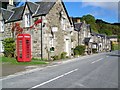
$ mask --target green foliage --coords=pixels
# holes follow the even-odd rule
[[[48,62],[43,61],[33,60],[30,62],[16,62],[18,61],[14,58],[6,57],[0,57],[1,58],[3,59],[0,59],[0,63],[5,63],[15,65],[33,65],[44,64],[48,64]]]
[[[120,50],[120,46],[116,44],[112,44],[111,47],[112,50]]]
[[[74,55],[84,55],[85,51],[85,46],[81,45],[77,46],[76,46],[74,50]]]
[[[50,57],[54,59],[52,60],[59,60],[59,56],[57,55],[53,56]]]
[[[75,49],[74,50],[74,55],[79,55],[79,51]]]
[[[60,57],[62,58],[60,59],[65,59],[67,54],[66,52],[62,52]]]
[[[43,61],[47,61],[47,59],[46,58],[40,59],[42,58],[37,58],[33,57],[32,60],[38,60]]]
[[[95,17],[89,14],[88,15],[84,15],[81,19],[82,23],[84,21],[86,21],[86,23],[91,25],[91,29],[95,32],[97,33],[109,35],[109,36],[112,35],[116,35],[120,34],[120,25],[118,24],[113,24],[105,22],[102,20],[97,20],[99,19],[95,20]]]
[[[7,38],[3,40],[4,51],[4,55],[7,57],[14,57],[15,53],[15,49],[16,45],[15,44],[15,40],[12,38]]]
[[[91,25],[91,29],[95,31],[93,32],[98,32],[96,23],[94,22],[96,22],[95,17],[89,14],[88,15],[84,15],[81,20],[82,21],[84,21],[85,20],[87,24],[90,24]]]
[[[120,27],[117,25],[112,24],[104,22],[105,21],[100,20],[96,20],[97,28],[99,33],[109,35],[116,35],[120,34]]]
[[[93,54],[94,53],[97,53],[97,49],[92,49]]]
[[[114,44],[112,42],[111,46],[111,50],[114,50]]]

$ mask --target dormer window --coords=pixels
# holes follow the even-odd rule
[[[25,27],[30,27],[31,25],[31,17],[29,13],[28,13],[26,14],[25,15]]]
[[[0,22],[0,32],[4,32],[4,21],[2,19]]]

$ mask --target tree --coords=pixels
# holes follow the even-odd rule
[[[85,21],[86,23],[91,25],[91,29],[96,32],[98,32],[96,23],[94,22],[96,22],[95,17],[89,14],[88,15],[84,15],[81,19],[81,21]]]

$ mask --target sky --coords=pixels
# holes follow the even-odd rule
[[[68,12],[69,16],[78,17],[83,17],[81,16],[89,14],[93,15],[96,19],[101,19],[105,21],[110,23],[114,23],[118,22],[118,3],[116,2],[65,2],[65,5]]]
[[[96,19],[101,19],[107,22],[112,23],[117,23],[118,21],[118,1],[120,0],[63,0],[67,10],[70,17],[83,17],[81,16],[89,14],[93,15]],[[29,0],[32,1],[34,0]],[[119,6],[120,8],[120,5]]]

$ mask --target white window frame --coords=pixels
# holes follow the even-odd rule
[[[57,32],[58,31],[58,27],[52,27],[52,32]]]
[[[65,30],[66,30],[66,19],[63,17],[61,17],[61,21],[62,29]]]
[[[52,37],[50,37],[50,47],[54,47],[54,38]]]
[[[4,52],[4,49],[2,41],[0,41],[0,51],[1,53]]]
[[[4,32],[5,26],[4,25],[4,21],[2,19],[0,22],[0,32]]]
[[[26,14],[25,15],[25,27],[30,27],[31,23],[31,17],[29,13],[28,13]]]
[[[84,32],[84,37],[86,37],[86,33],[85,28],[83,32]]]

